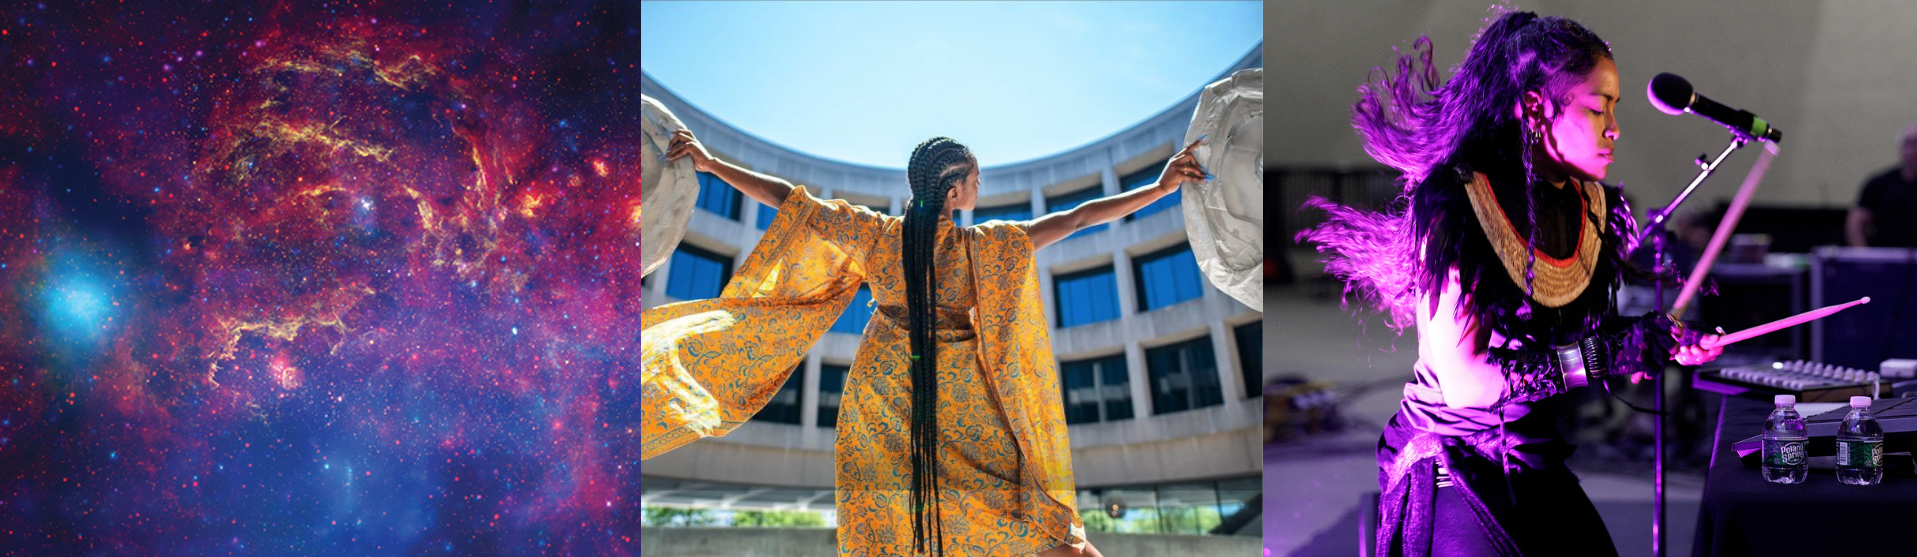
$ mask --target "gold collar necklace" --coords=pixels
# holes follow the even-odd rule
[[[1536,253],[1532,299],[1549,308],[1561,307],[1575,299],[1588,287],[1602,248],[1601,238],[1607,209],[1603,189],[1598,183],[1571,180],[1572,184],[1583,189],[1582,204],[1584,212],[1598,218],[1579,218],[1579,241],[1573,254],[1567,258],[1555,258],[1532,246],[1519,234],[1499,203],[1485,174],[1474,171],[1472,180],[1465,185],[1477,219],[1514,284],[1522,288],[1525,284],[1525,273],[1530,254]]]

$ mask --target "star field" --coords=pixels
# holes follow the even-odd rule
[[[639,553],[637,339],[639,309],[637,9],[627,2],[48,2],[0,7],[0,286],[0,555],[635,555]]]

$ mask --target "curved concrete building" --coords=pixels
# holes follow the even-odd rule
[[[1168,197],[1128,218],[1081,232],[1038,253],[1039,278],[1064,392],[1080,505],[1087,512],[1162,507],[1161,518],[1176,508],[1216,508],[1216,516],[1230,516],[1260,491],[1262,316],[1209,285],[1192,259],[1177,199]],[[643,503],[655,505],[745,509],[830,509],[833,503],[835,421],[840,394],[870,309],[864,292],[815,346],[768,408],[727,437],[703,440],[643,464]],[[1035,160],[984,168],[978,210],[961,214],[962,225],[994,219],[1023,220],[1154,182],[1167,159],[1179,148],[1204,83],[1193,83],[1191,96],[1138,123],[1085,146]],[[641,92],[662,102],[690,127],[716,157],[805,186],[823,198],[839,198],[897,216],[909,194],[903,169],[871,167],[824,159],[760,139],[720,120],[642,72]],[[710,176],[701,176],[701,192],[683,243],[666,264],[645,279],[646,306],[714,296],[760,238],[776,209],[749,200]],[[1261,43],[1219,75],[1262,65]]]

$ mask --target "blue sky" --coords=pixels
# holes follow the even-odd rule
[[[891,168],[903,167],[914,145],[927,138],[942,134],[963,141],[989,166],[1042,157],[1077,147],[1131,126],[1195,92],[1262,41],[1262,5],[1257,2],[850,2],[798,3],[641,1],[641,68],[662,85],[721,120],[767,140],[824,158]]]

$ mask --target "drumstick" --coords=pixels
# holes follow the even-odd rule
[[[1870,297],[1864,297],[1851,302],[1821,308],[1761,325],[1721,336],[1714,341],[1707,341],[1699,344],[1700,348],[1709,349],[1724,346],[1822,318],[1853,306],[1869,303]]]
[[[1732,202],[1701,257],[1683,286],[1670,311],[1673,320],[1680,318],[1687,306],[1698,290],[1724,245],[1729,239],[1767,169],[1777,152],[1775,143],[1763,142],[1765,149],[1753,166]]]

